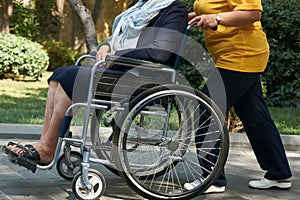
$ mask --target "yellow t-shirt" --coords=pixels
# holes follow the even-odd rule
[[[236,27],[219,25],[217,31],[209,30],[204,30],[206,45],[208,50],[214,58],[217,67],[242,72],[263,72],[267,65],[269,54],[269,47],[265,33],[264,33],[260,22],[256,22],[250,25]],[[206,14],[215,14],[223,12],[229,12],[235,10],[262,10],[261,0],[195,0],[194,5],[194,9],[197,15]]]

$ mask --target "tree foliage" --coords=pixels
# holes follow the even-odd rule
[[[13,14],[11,18],[10,29],[10,33],[18,35],[34,41],[38,39],[38,32],[39,24],[36,17],[35,9],[31,6],[25,6],[21,3],[15,1],[13,4]]]
[[[36,20],[38,24],[37,28],[39,40],[51,40],[53,39],[58,40],[59,38],[60,31],[59,27],[61,26],[61,18],[58,11],[56,1],[52,0],[48,1],[42,0],[34,0],[34,7],[33,7],[35,15]]]
[[[276,106],[285,107],[287,106],[300,107],[300,29],[300,25],[299,21],[300,17],[300,5],[298,0],[263,0],[264,11],[262,18],[262,23],[270,45],[270,56],[268,66],[263,76],[265,78],[267,90],[267,101],[269,105]]]

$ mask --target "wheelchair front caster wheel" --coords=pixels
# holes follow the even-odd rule
[[[67,158],[66,154],[61,155],[57,162],[57,164],[56,166],[58,174],[62,177],[67,180],[72,180],[76,173],[80,171],[81,169],[82,156],[79,152],[73,151],[71,151],[70,154],[70,158]]]
[[[82,173],[81,171],[76,174],[72,182],[72,190],[77,199],[84,200],[88,199],[90,200],[99,199],[103,194],[106,188],[106,185],[105,180],[102,174],[98,171],[93,169],[89,169],[88,173],[88,177],[89,181],[93,188],[89,189],[85,186],[85,185],[83,181]]]

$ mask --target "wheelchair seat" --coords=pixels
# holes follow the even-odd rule
[[[111,100],[112,96],[115,100],[120,101],[125,98],[132,98],[143,91],[150,88],[158,85],[174,83],[175,79],[175,70],[168,66],[159,63],[155,63],[147,61],[141,60],[122,57],[112,56],[107,56],[105,60],[107,64],[113,66],[113,70],[109,69],[99,75],[99,79],[97,85],[95,93],[95,99],[102,99]]]

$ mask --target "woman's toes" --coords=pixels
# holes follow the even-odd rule
[[[16,146],[18,145],[10,145],[6,147],[8,148],[8,149],[13,152],[19,155],[22,155],[23,154],[23,150],[20,148]]]

